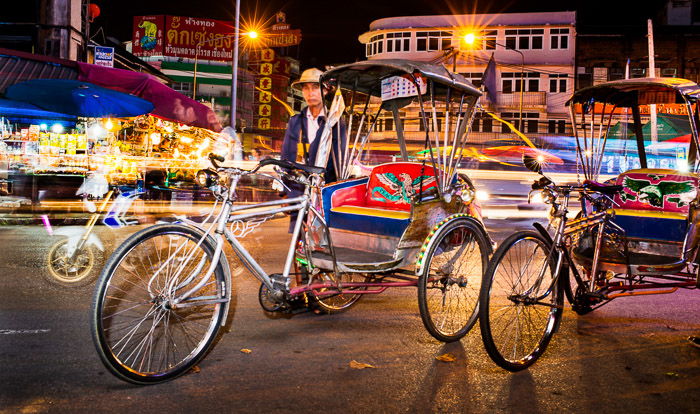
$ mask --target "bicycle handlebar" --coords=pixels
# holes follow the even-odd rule
[[[309,166],[304,164],[297,163],[292,161],[268,158],[261,161],[254,171],[264,166],[269,165],[274,165],[291,170],[297,170],[302,171],[309,175],[314,174],[322,174],[325,172],[325,168],[313,166]]]

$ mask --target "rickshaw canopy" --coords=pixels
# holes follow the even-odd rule
[[[700,99],[700,87],[694,82],[685,79],[675,78],[636,78],[613,81],[580,89],[567,101],[567,106],[573,104],[584,104],[593,99],[598,102],[610,104],[620,107],[632,107],[649,104],[684,104],[687,100],[692,103]]]
[[[642,119],[641,107],[654,104],[684,106],[692,138],[687,153],[687,165],[697,170],[698,150],[698,136],[694,113],[697,109],[697,103],[700,98],[700,86],[689,80],[678,78],[635,78],[608,82],[580,89],[565,103],[569,106],[577,145],[578,156],[586,179],[596,179],[600,171],[610,132],[619,127],[615,124],[611,130],[612,121],[618,114],[614,108],[630,109],[634,123],[627,124],[626,120],[617,117],[617,121],[624,127],[629,127],[635,138],[640,168],[647,168],[646,142]],[[651,143],[657,149],[656,139],[652,138]],[[657,128],[654,124],[648,128]],[[623,139],[630,135],[625,133]],[[578,135],[579,129],[583,136]],[[575,105],[581,105],[580,109]]]

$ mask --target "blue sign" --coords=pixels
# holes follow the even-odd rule
[[[96,46],[94,54],[94,64],[101,66],[112,67],[114,66],[114,47],[108,47]]]

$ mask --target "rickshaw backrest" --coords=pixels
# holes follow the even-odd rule
[[[635,239],[656,240],[668,242],[681,242],[687,230],[687,219],[690,202],[695,199],[697,192],[698,178],[690,174],[668,169],[638,169],[625,172],[617,178],[616,184],[623,186],[623,190],[613,198],[616,204],[614,222],[624,228],[628,237]]]
[[[369,178],[367,185],[366,206],[373,207],[395,209],[410,211],[412,197],[421,191],[425,192],[437,186],[433,166],[412,162],[396,162],[379,165],[373,169]]]
[[[618,208],[623,209],[676,213],[688,213],[689,204],[697,195],[698,178],[688,173],[683,173],[676,170],[666,169],[636,169],[620,174],[615,183],[623,186],[623,190],[613,198]]]

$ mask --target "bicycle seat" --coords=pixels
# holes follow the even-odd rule
[[[321,167],[311,166],[294,162],[293,161],[273,159],[272,157],[267,159],[263,160],[259,163],[259,168],[268,165],[275,165],[284,168],[289,169],[293,169],[302,171],[308,174],[322,174],[325,172],[325,168]]]
[[[623,185],[611,185],[605,184],[590,180],[585,180],[583,183],[586,189],[608,195],[613,195],[619,193],[623,189]]]

